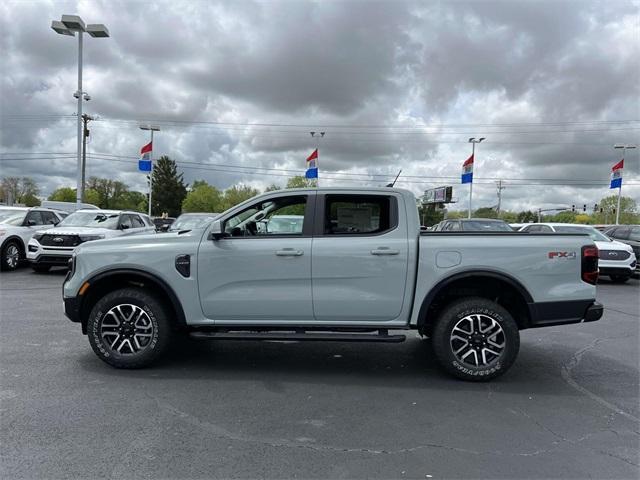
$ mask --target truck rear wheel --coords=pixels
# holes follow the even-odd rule
[[[440,366],[449,373],[464,380],[473,381],[485,381],[498,377],[507,371],[515,361],[519,348],[519,332],[517,324],[507,310],[494,302],[476,297],[456,301],[445,308],[438,319],[432,334],[433,349]]]
[[[125,288],[108,293],[95,304],[88,319],[87,330],[90,343],[94,351],[101,360],[117,368],[143,368],[154,362],[168,347],[171,329],[164,305],[156,297],[144,290],[133,288]]]

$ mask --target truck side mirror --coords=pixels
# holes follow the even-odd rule
[[[214,220],[211,225],[211,229],[208,238],[215,241],[219,240],[224,236],[224,232],[222,230],[222,224],[220,220]]]

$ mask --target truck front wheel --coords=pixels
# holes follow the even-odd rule
[[[148,366],[162,354],[168,346],[171,330],[166,310],[161,301],[143,289],[133,288],[124,288],[106,294],[95,304],[88,319],[87,330],[90,344],[97,356],[106,363],[117,368],[140,368]]]
[[[473,381],[485,381],[498,377],[507,371],[515,361],[519,348],[519,332],[517,324],[507,310],[494,302],[481,298],[474,297],[455,301],[444,309],[438,319],[432,334],[433,349],[440,366],[449,373],[464,380]]]

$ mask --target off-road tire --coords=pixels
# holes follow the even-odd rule
[[[91,346],[98,357],[113,367],[127,369],[143,368],[149,366],[163,354],[168,348],[172,331],[166,306],[157,297],[145,290],[137,288],[125,288],[110,292],[96,302],[90,313],[87,323],[87,332]],[[143,312],[140,317],[144,330],[139,333],[118,332],[104,338],[105,326],[117,323],[123,324],[127,322],[117,320],[118,315],[109,312],[117,312],[117,306],[121,306],[125,318],[130,311]],[[151,333],[147,343],[138,353],[130,351],[137,345],[134,338],[129,337],[129,344],[125,343],[123,348],[120,352],[116,351],[120,343],[115,336],[121,333],[125,341],[127,335],[147,335],[143,332]],[[112,331],[118,327],[106,327]],[[131,321],[127,327],[131,330]]]
[[[446,307],[438,318],[431,337],[434,352],[439,365],[448,373],[458,378],[469,381],[488,381],[505,373],[513,364],[518,354],[520,342],[518,326],[509,312],[495,302],[482,298],[473,297],[455,301]],[[481,365],[474,365],[467,363],[467,359],[461,360],[458,356],[474,352],[476,362]],[[463,325],[469,325],[469,336],[460,329]],[[486,334],[482,335],[481,328],[490,328],[486,325],[493,325],[493,330],[486,330]],[[495,356],[489,351],[495,351],[500,354]],[[474,324],[478,326],[478,333],[472,333],[476,331]],[[503,344],[501,350],[495,346]],[[475,358],[469,355],[469,362]],[[465,336],[464,340],[459,340],[460,336]],[[483,363],[484,355],[488,361]],[[456,350],[463,350],[457,354]]]

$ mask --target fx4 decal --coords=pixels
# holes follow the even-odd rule
[[[575,259],[576,257],[576,252],[567,252],[558,251],[554,252],[548,252],[548,258],[551,259],[560,259],[558,258]]]

